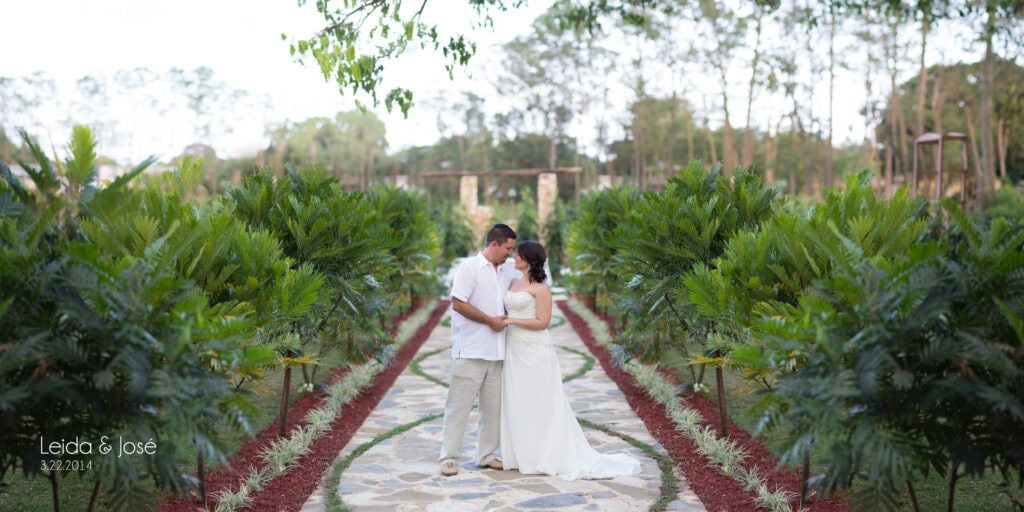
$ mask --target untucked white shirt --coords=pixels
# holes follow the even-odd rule
[[[508,289],[512,280],[520,276],[520,272],[507,262],[498,266],[498,270],[479,252],[475,257],[468,258],[461,263],[454,276],[450,296],[471,304],[483,313],[493,316],[505,315],[503,296]],[[494,361],[504,360],[505,350],[505,331],[495,332],[488,325],[468,319],[453,309],[451,314],[452,336],[452,358],[480,359]]]

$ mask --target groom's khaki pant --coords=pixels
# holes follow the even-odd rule
[[[458,464],[466,425],[475,399],[479,394],[478,429],[479,437],[475,460],[477,466],[484,466],[494,459],[500,443],[500,414],[502,371],[503,365],[502,361],[490,361],[478,359],[451,359],[450,378],[443,423],[443,438],[440,459],[441,464],[450,460]]]

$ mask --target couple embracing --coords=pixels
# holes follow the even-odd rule
[[[552,313],[552,298],[545,271],[546,252],[540,243],[526,240],[517,246],[515,232],[505,224],[496,224],[487,233],[485,249],[464,261],[455,273],[452,288],[452,348],[449,389],[445,407],[441,453],[441,475],[456,475],[466,423],[474,403],[479,395],[478,445],[474,461],[477,466],[498,470],[517,469],[524,474],[547,474],[568,480],[609,478],[640,473],[640,462],[627,454],[600,454],[589,445],[562,389],[561,372],[548,329]],[[514,267],[505,262],[514,252]]]

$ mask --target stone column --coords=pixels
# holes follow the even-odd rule
[[[546,234],[544,228],[547,219],[553,211],[557,195],[557,174],[553,173],[542,173],[538,175],[537,195],[538,213],[538,230],[542,238],[546,243]]]
[[[465,206],[468,212],[471,214],[478,208],[478,176],[462,176],[460,182],[460,200]]]
[[[486,206],[480,206],[478,199],[478,176],[462,176],[460,182],[460,201],[465,207],[467,213],[475,236],[478,241],[482,243],[490,222],[493,213],[492,209]]]

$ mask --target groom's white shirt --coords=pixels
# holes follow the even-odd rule
[[[498,316],[505,314],[503,295],[508,289],[512,280],[522,275],[508,262],[499,265],[497,269],[479,252],[475,257],[468,258],[461,263],[454,276],[451,293],[452,297],[468,303],[487,315]],[[505,350],[505,331],[495,332],[487,325],[470,320],[453,309],[451,314],[452,336],[452,358],[480,359],[494,361],[504,360]]]

